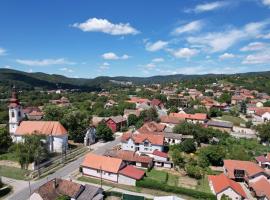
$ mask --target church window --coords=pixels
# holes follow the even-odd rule
[[[18,115],[20,118],[21,116],[21,112],[19,110]]]
[[[13,117],[15,117],[15,114],[13,110],[11,113],[12,118]]]

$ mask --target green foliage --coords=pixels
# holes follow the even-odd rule
[[[156,109],[154,108],[150,108],[150,109],[142,111],[140,114],[140,117],[139,118],[144,120],[145,121],[158,121],[158,114]]]
[[[180,151],[182,151],[186,153],[192,153],[196,151],[196,147],[194,139],[188,139],[184,140],[181,144],[180,142],[179,147]]]
[[[269,100],[267,101],[262,105],[265,107],[270,107],[270,101]]]
[[[222,111],[221,113],[220,109],[213,107],[211,108],[210,109],[208,115],[211,117],[217,117],[222,116]]]
[[[198,162],[200,166],[205,167],[210,166],[208,165],[218,166],[222,166],[223,164],[223,159],[224,159],[226,154],[225,150],[222,146],[216,145],[212,145],[204,148],[201,148],[198,153],[199,162]]]
[[[177,113],[179,111],[177,107],[175,106],[171,106],[168,111],[167,113],[169,114],[172,113]]]
[[[136,125],[136,123],[137,123],[139,119],[136,115],[132,114],[131,113],[128,117],[128,126]]]
[[[201,179],[204,175],[204,171],[202,167],[198,166],[191,165],[187,164],[185,167],[186,169],[187,175],[193,178],[197,179]]]
[[[170,186],[160,182],[154,180],[148,179],[144,179],[136,182],[136,186],[141,187],[152,189],[159,190],[171,193],[181,194],[196,198],[196,199],[215,200],[216,198],[214,194],[202,192],[195,190],[182,187]]]
[[[6,127],[0,127],[0,154],[3,153],[7,152],[8,149],[11,145],[12,144],[12,140],[9,133],[8,132],[8,131]]]
[[[102,123],[97,126],[96,134],[98,139],[103,139],[101,140],[108,141],[113,140],[113,135],[112,131],[109,127],[108,128],[106,124]]]
[[[247,105],[245,101],[242,101],[240,107],[240,112],[244,114],[246,114],[247,110]]]
[[[256,126],[256,130],[258,131],[258,135],[260,138],[261,142],[268,142],[269,144],[270,140],[270,122],[266,123]]]
[[[0,186],[0,198],[5,196],[11,192],[12,188],[10,185],[9,187],[1,188]]]
[[[232,97],[230,93],[226,92],[225,92],[223,93],[222,93],[218,100],[219,102],[224,103],[230,104],[231,102],[231,97]]]
[[[56,200],[70,200],[70,197],[65,195],[64,195],[57,197]]]

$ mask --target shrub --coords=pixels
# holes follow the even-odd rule
[[[5,188],[0,188],[0,198],[6,195],[10,192],[11,192],[12,188],[10,187],[3,187]]]

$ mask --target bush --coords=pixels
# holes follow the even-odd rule
[[[203,168],[202,168],[198,166],[188,165],[186,165],[186,171],[188,175],[189,176],[196,179],[201,179],[204,175]]]
[[[158,190],[179,194],[181,194],[196,198],[197,199],[214,200],[216,199],[215,195],[208,193],[195,190],[182,187],[178,187],[166,185],[163,183],[158,182],[153,180],[148,179],[144,179],[136,182],[136,186],[141,187]]]
[[[12,188],[10,187],[4,187],[6,188],[1,188],[0,191],[0,198],[6,195],[10,192],[11,192]]]

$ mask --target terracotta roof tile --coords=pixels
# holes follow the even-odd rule
[[[38,134],[47,135],[59,136],[66,135],[67,133],[67,131],[60,122],[56,121],[22,121],[19,126],[15,133],[15,135],[30,135],[34,133]]]
[[[143,141],[148,140],[151,144],[158,145],[163,145],[164,143],[164,135],[162,134],[140,134],[142,133],[137,134],[133,134],[129,132],[124,134],[123,133],[121,140],[122,141],[124,142],[131,138],[135,143],[140,143],[138,144],[145,142]]]
[[[167,153],[156,150],[153,152],[153,155],[160,156],[158,157],[168,158],[168,154]]]
[[[169,116],[171,117],[175,117],[183,119],[199,120],[206,120],[207,118],[207,114],[203,113],[188,114],[182,113],[170,113]]]
[[[119,173],[118,172],[121,168],[123,163],[122,159],[114,158],[105,156],[95,155],[97,154],[88,153],[85,158],[81,165],[85,167],[87,167],[95,169],[101,169],[104,171],[115,173]]]
[[[266,196],[269,200],[270,198],[270,182],[268,181],[264,178],[261,178],[255,182],[251,183],[250,186],[254,191],[255,192],[257,197],[262,197]]]
[[[140,170],[134,167],[129,165],[130,166],[127,166],[121,170],[120,169],[119,174],[121,174],[128,177],[138,180],[142,179],[145,174],[146,173],[142,170]]]
[[[221,175],[210,175],[208,176],[209,182],[211,182],[213,186],[213,188],[216,194],[217,194],[228,188],[230,188],[234,190],[237,193],[243,197],[246,198],[246,195],[240,184],[230,179],[223,174],[219,174]]]

